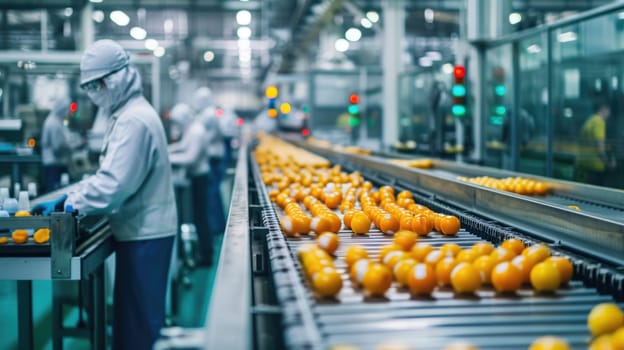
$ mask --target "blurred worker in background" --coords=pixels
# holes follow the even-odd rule
[[[78,183],[77,190],[52,201],[36,205],[31,211],[45,215],[55,210],[73,208],[84,214],[108,213],[110,227],[115,239],[116,264],[114,294],[112,349],[133,350],[151,349],[164,323],[165,315],[165,299],[169,266],[177,223],[177,215],[165,131],[158,114],[143,96],[140,77],[136,69],[130,65],[130,57],[121,46],[112,40],[98,40],[85,51],[80,64],[80,83],[92,102],[110,113],[100,159],[100,166],[95,175],[89,177]]]
[[[254,131],[259,132],[271,133],[275,131],[277,127],[277,123],[276,118],[271,118],[268,114],[268,109],[265,108],[256,116],[253,122],[253,127]]]
[[[225,226],[225,217],[220,188],[222,176],[222,164],[224,153],[223,139],[216,114],[216,109],[213,102],[211,90],[206,87],[201,87],[195,93],[193,97],[193,106],[197,113],[199,119],[203,122],[206,132],[206,141],[207,153],[209,158],[210,176],[208,187],[208,197],[209,201],[208,205],[209,209],[208,214],[209,225],[213,235],[223,233]]]
[[[195,117],[193,111],[189,105],[181,103],[174,106],[170,113],[171,129],[180,134],[179,141],[168,145],[169,158],[172,165],[185,167],[191,182],[191,189],[193,221],[196,226],[198,235],[201,255],[200,265],[210,265],[213,257],[213,237],[208,222],[208,193],[207,189],[209,185],[209,166],[207,150],[205,142],[207,136],[203,123]]]
[[[70,161],[71,151],[71,147],[68,138],[68,130],[64,120],[69,116],[70,99],[66,96],[60,96],[54,101],[51,109],[43,124],[42,130],[41,143],[42,158],[44,177],[44,188],[45,192],[53,191],[59,187],[60,180],[63,173],[68,173],[68,166]]]
[[[239,136],[240,127],[237,123],[237,116],[233,110],[228,108],[222,108],[222,113],[219,118],[219,126],[223,137],[224,149],[224,153],[221,172],[223,178],[232,160],[233,144],[232,144]]]
[[[608,160],[605,143],[606,137],[606,120],[610,117],[611,111],[610,106],[606,103],[599,103],[594,110],[595,113],[583,124],[579,137],[578,152],[575,163],[577,172],[576,176],[576,180],[582,182],[597,185],[603,185],[605,174],[608,165]]]

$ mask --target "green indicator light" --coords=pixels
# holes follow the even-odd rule
[[[302,106],[302,110],[304,113],[308,113],[309,111],[309,107],[307,104]]]
[[[349,114],[350,114],[354,115],[359,113],[359,109],[358,105],[349,105],[348,110]]]
[[[501,105],[499,105],[494,107],[494,111],[496,115],[502,116],[506,114],[506,107]]]
[[[453,105],[452,108],[452,114],[455,116],[464,116],[466,113],[466,109],[464,105]]]
[[[466,89],[464,85],[453,85],[452,90],[452,95],[455,97],[464,97],[466,94]]]
[[[494,91],[497,96],[505,96],[506,92],[506,89],[504,85],[497,85],[494,87]]]
[[[491,125],[495,125],[499,126],[503,125],[503,122],[504,118],[500,116],[490,116],[489,120]]]
[[[359,126],[360,122],[359,118],[354,116],[350,116],[348,121],[349,125],[350,126],[352,127]]]

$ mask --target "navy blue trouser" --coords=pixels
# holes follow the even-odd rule
[[[165,303],[169,268],[174,236],[164,238],[114,243],[116,258],[114,297],[113,333],[112,350],[151,350],[154,343],[158,338],[160,330],[164,326],[165,310]]]
[[[225,227],[225,214],[223,208],[223,203],[221,195],[220,186],[222,177],[221,166],[222,158],[210,158],[210,175],[208,189],[208,205],[209,209],[208,214],[210,228],[213,234],[223,234]]]
[[[210,177],[208,173],[203,175],[195,176],[191,178],[191,182],[193,215],[193,221],[197,230],[200,251],[202,259],[211,260],[213,252],[213,230],[211,230],[209,218],[210,209],[209,202],[209,192],[208,188],[210,184]]]
[[[60,179],[62,173],[68,173],[68,167],[63,165],[44,165],[43,169],[44,175],[44,193],[50,192],[60,187]]]

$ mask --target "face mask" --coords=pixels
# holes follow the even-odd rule
[[[104,88],[98,91],[91,91],[87,92],[87,94],[90,99],[94,104],[100,108],[105,108],[109,106],[111,102],[109,96],[108,89]]]

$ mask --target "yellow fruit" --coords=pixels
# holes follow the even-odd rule
[[[530,274],[533,267],[532,263],[526,256],[522,255],[517,255],[519,256],[514,257],[511,262],[521,271],[522,282],[525,283],[529,283],[530,281]]]
[[[28,233],[26,230],[20,229],[18,230],[14,230],[12,234],[12,238],[15,243],[18,244],[22,244],[27,242],[28,238]]]
[[[479,256],[488,255],[494,250],[494,246],[490,243],[486,242],[479,242],[474,244],[471,248],[472,250],[476,252]]]
[[[513,238],[512,238],[506,240],[502,242],[500,246],[506,249],[508,249],[512,251],[517,255],[523,253],[521,252],[525,249],[525,245],[521,240]]]
[[[444,256],[450,256],[454,257],[458,255],[462,250],[462,249],[458,244],[454,243],[445,243],[447,244],[443,244],[440,248],[440,250]]]
[[[386,266],[379,263],[372,263],[369,267],[363,277],[362,281],[362,285],[365,290],[368,294],[376,296],[380,296],[384,294],[390,287],[392,282],[392,274],[390,270]]]
[[[612,338],[610,334],[603,334],[592,341],[588,349],[591,350],[614,350],[614,348],[612,342]]]
[[[365,248],[359,245],[352,245],[347,248],[347,249],[345,253],[345,260],[348,266],[352,265],[357,261],[361,259],[366,258],[368,257],[368,253]]]
[[[556,337],[550,336],[544,336],[537,339],[530,345],[529,350],[568,350],[571,348],[568,344],[564,339]]]
[[[287,216],[283,216],[280,220],[280,226],[285,235],[291,237],[289,236],[294,236],[297,234],[295,230],[295,225],[294,225],[292,217],[285,215]]]
[[[388,244],[390,245],[385,245],[381,247],[380,246],[379,255],[379,262],[383,263],[386,256],[387,255],[391,252],[398,251],[402,251],[401,247],[394,244]]]
[[[617,305],[610,303],[603,303],[594,307],[590,312],[588,316],[588,322],[587,320],[588,327],[593,336],[598,336],[604,334],[613,332],[624,325],[624,314]]]
[[[405,230],[401,230],[395,233],[393,241],[395,245],[399,246],[405,251],[409,251],[413,247],[417,240],[417,234],[414,232]]]
[[[25,217],[30,216],[30,212],[26,211],[18,211],[15,213],[15,217]]]
[[[531,262],[534,265],[546,259],[551,255],[550,250],[546,245],[542,244],[538,244],[526,248],[522,251],[522,255],[526,256]]]
[[[475,269],[479,272],[481,279],[484,284],[491,284],[491,277],[492,271],[496,265],[496,261],[492,257],[487,255],[484,255],[477,258],[472,264]]]
[[[342,279],[339,273],[334,269],[329,267],[325,267],[313,275],[313,279],[312,279],[314,290],[322,297],[335,297],[340,291],[342,287]]]
[[[536,291],[545,292],[550,292],[554,291],[559,288],[560,282],[560,274],[557,266],[553,263],[544,262],[540,262],[531,269],[530,277],[530,281],[533,287]]]
[[[573,272],[573,266],[569,259],[565,257],[561,256],[552,256],[548,258],[547,257],[546,262],[551,262],[555,264],[559,270],[561,280],[561,284],[565,284],[569,282],[572,278]]]
[[[624,326],[623,326],[619,328],[613,333],[612,332],[611,338],[612,344],[614,348],[614,350],[624,350]]]
[[[50,229],[46,228],[41,228],[34,232],[33,239],[36,243],[41,244],[48,242],[50,237]]]
[[[8,237],[0,237],[0,244],[7,244],[9,240]]]
[[[442,286],[446,286],[451,284],[450,277],[451,272],[458,263],[453,257],[447,256],[438,262],[435,266],[435,272],[436,278],[438,285]]]
[[[510,262],[502,262],[495,266],[493,270],[492,269],[491,280],[492,284],[497,292],[513,292],[520,288],[522,284],[522,273],[515,265]]]
[[[395,265],[400,261],[409,257],[409,254],[403,251],[392,251],[385,255],[383,260],[382,263],[388,267],[391,271],[393,270]]]
[[[477,252],[476,252],[471,249],[466,249],[461,251],[457,254],[456,258],[458,262],[464,262],[471,263],[476,260],[479,256]]]
[[[438,250],[433,250],[426,256],[423,262],[424,262],[432,266],[432,268],[436,266],[438,262],[444,258],[443,254]]]
[[[429,244],[423,243],[416,243],[418,244],[414,245],[410,251],[411,256],[417,261],[422,262],[423,262],[426,257],[430,252],[434,250],[433,246]]]
[[[428,264],[420,263],[416,263],[413,267],[408,274],[407,279],[407,283],[409,287],[411,292],[415,294],[428,295],[434,290],[437,284],[434,269]]]
[[[339,239],[338,235],[332,232],[325,232],[318,236],[317,241],[319,247],[326,251],[330,255],[335,252],[339,245]]]
[[[321,233],[330,231],[333,232],[332,229],[332,223],[331,219],[326,216],[322,215],[324,216],[317,216],[311,219],[310,228],[315,231],[316,234],[321,234]]]
[[[363,258],[357,261],[350,267],[349,274],[350,280],[358,287],[362,282],[364,275],[372,262],[368,259]]]
[[[371,224],[371,220],[369,218],[365,213],[361,212],[357,212],[352,215],[351,222],[350,221],[352,231],[356,234],[365,234],[369,232]]]
[[[498,247],[490,254],[494,259],[497,263],[503,262],[506,261],[511,261],[516,255],[517,254],[513,251],[502,247]]]
[[[385,234],[390,234],[395,232],[399,230],[400,224],[398,220],[391,215],[389,214],[383,214],[379,219],[379,224],[378,228]]]
[[[456,293],[471,293],[475,291],[480,288],[482,283],[481,278],[479,272],[470,264],[465,262],[461,262],[455,267],[451,273],[451,284]]]
[[[407,280],[409,271],[413,268],[413,266],[417,264],[416,260],[412,258],[408,258],[399,261],[394,267],[393,272],[394,278],[399,284],[399,285],[404,287],[407,286]]]
[[[440,223],[439,225],[442,233],[445,235],[453,236],[457,234],[460,229],[461,224],[460,221],[457,217],[451,215],[445,216],[447,215],[440,217]]]
[[[479,348],[469,343],[463,342],[457,342],[450,344],[443,348],[443,350],[479,350]]]

